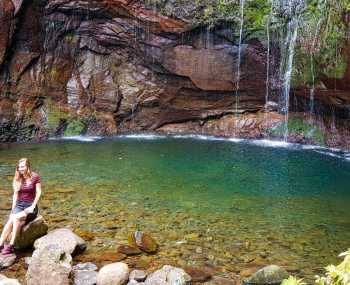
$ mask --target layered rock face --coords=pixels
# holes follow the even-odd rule
[[[19,0],[5,0],[0,2],[0,141],[42,140],[51,135],[67,135],[80,133],[104,135],[141,131],[190,132],[229,136],[258,137],[267,136],[268,130],[280,124],[284,117],[266,106],[266,87],[267,49],[257,40],[253,39],[243,42],[239,50],[239,39],[231,25],[219,24],[211,29],[194,25],[190,17],[179,12],[172,17],[165,16],[142,1],[118,0],[30,0],[23,2]],[[342,109],[350,100],[347,76],[339,94],[327,89],[315,95],[319,106],[333,106]],[[278,102],[278,91],[281,86],[277,76],[279,65],[278,48],[272,46],[270,52],[269,100]],[[301,88],[295,94],[302,98],[306,92]]]

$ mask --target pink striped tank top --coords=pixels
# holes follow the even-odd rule
[[[32,180],[28,182],[29,181],[24,181],[21,185],[20,189],[18,193],[18,199],[19,201],[32,202],[34,201],[36,194],[36,184],[40,183],[41,180],[39,175],[35,173],[32,173]]]

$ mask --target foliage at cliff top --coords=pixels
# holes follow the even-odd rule
[[[350,13],[350,2],[347,0],[309,0],[307,8],[300,19],[298,41],[296,57],[297,71],[295,78],[296,84],[313,84],[323,77],[334,78],[343,78],[347,65],[347,53],[346,46],[350,43],[349,25],[350,23],[346,23],[345,17],[346,13]]]
[[[154,9],[168,16],[178,18],[189,22],[195,26],[200,25],[207,25],[212,26],[218,23],[223,22],[240,23],[241,19],[241,8],[240,4],[243,4],[244,8],[244,26],[245,30],[253,30],[262,29],[265,24],[265,17],[270,14],[271,8],[271,3],[267,0],[247,0],[243,1],[237,0],[196,0],[192,1],[180,0],[145,0],[146,6],[152,9]]]

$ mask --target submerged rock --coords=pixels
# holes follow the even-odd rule
[[[41,237],[47,234],[48,228],[48,226],[46,222],[42,216],[38,215],[36,219],[24,226],[21,233],[16,241],[15,246],[16,248],[21,249],[32,247],[35,241],[36,240]]]
[[[193,282],[204,282],[210,279],[212,276],[210,273],[203,270],[199,268],[191,267],[184,268],[186,269],[184,270],[190,275]]]
[[[127,264],[120,262],[115,263],[109,264],[101,268],[97,275],[97,285],[121,285],[125,283],[128,280],[129,276],[129,269]]]
[[[122,245],[118,247],[117,251],[121,253],[129,256],[136,255],[141,253],[141,250],[139,248],[127,245]]]
[[[72,269],[71,265],[72,259],[71,255],[62,248],[57,244],[49,244],[39,248],[34,251],[26,276],[27,285],[45,285],[49,284],[62,285],[70,285],[70,279],[69,279]]]
[[[154,253],[156,252],[158,248],[158,244],[157,243],[149,234],[141,232],[142,231],[136,231],[135,233],[129,236],[129,244],[133,247],[137,247],[141,249],[143,251],[147,253]]]
[[[46,235],[36,240],[34,244],[35,249],[39,249],[47,246],[48,245],[56,244],[62,248],[65,252],[71,255],[75,255],[82,252],[86,249],[86,244],[84,240],[75,234],[68,228],[60,228],[50,232]]]
[[[210,285],[237,285],[242,284],[238,281],[240,280],[235,280],[225,277],[218,276],[214,276],[210,282]]]
[[[191,278],[183,269],[175,267],[169,265],[165,265],[160,269],[154,272],[148,276],[145,282],[145,285],[174,285],[172,284],[181,285],[190,284],[191,280]]]
[[[244,280],[245,285],[246,284],[280,284],[284,279],[288,278],[289,275],[287,271],[276,265],[269,265],[259,270],[250,277]]]

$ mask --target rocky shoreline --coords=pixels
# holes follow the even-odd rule
[[[219,285],[258,284],[279,284],[288,277],[289,273],[276,265],[272,265],[257,269],[237,275],[227,272],[216,272],[212,267],[190,267],[180,268],[175,265],[164,265],[154,271],[140,270],[137,265],[129,262],[126,258],[142,254],[151,254],[156,255],[159,245],[149,234],[137,231],[129,236],[129,245],[120,245],[112,257],[105,257],[106,262],[97,266],[92,259],[79,264],[79,258],[88,248],[88,243],[68,228],[60,228],[47,232],[48,227],[43,217],[39,217],[24,228],[22,234],[21,239],[16,242],[16,251],[19,255],[0,256],[0,269],[11,276],[11,268],[16,265],[23,266],[23,260],[26,271],[22,284],[33,285],[97,285],[138,285],[177,285],[196,284]],[[14,278],[8,278],[0,273],[0,285],[20,285],[20,281]],[[19,252],[34,247],[31,257],[22,258]]]

